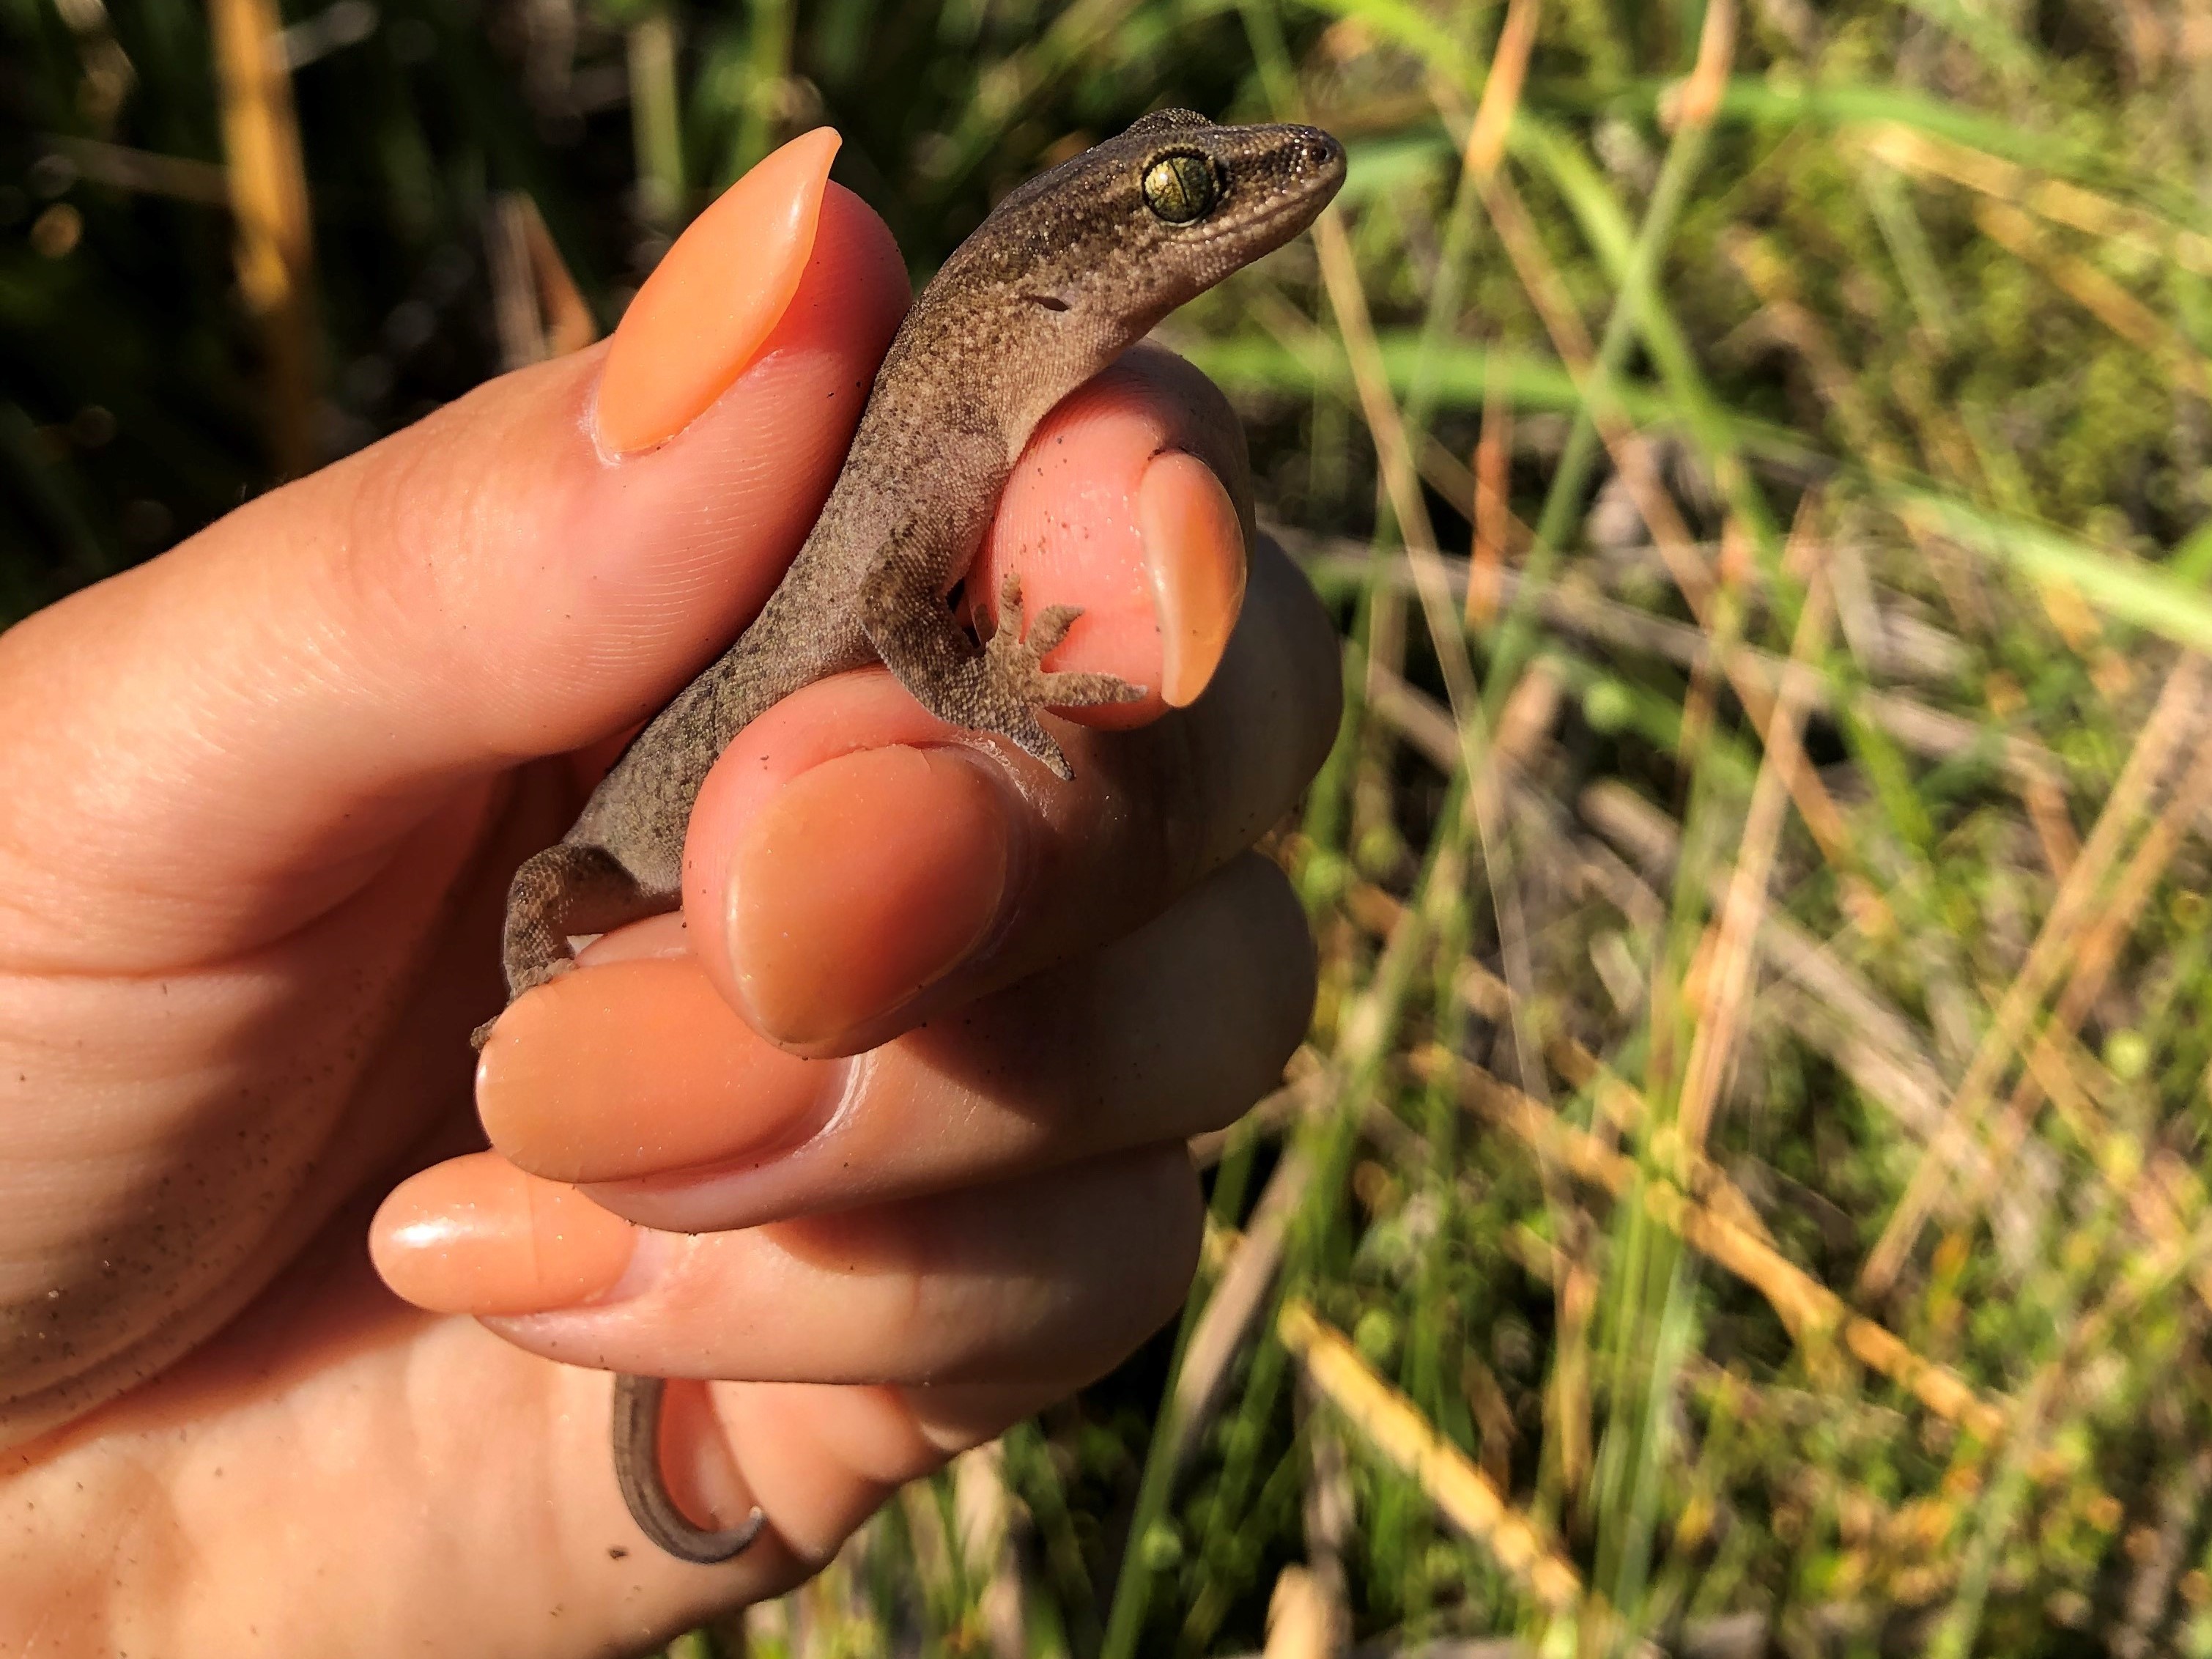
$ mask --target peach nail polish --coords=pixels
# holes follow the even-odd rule
[[[1005,800],[980,761],[958,750],[896,747],[848,754],[814,768],[787,784],[744,829],[732,858],[727,937],[734,976],[756,1027],[781,1042],[823,1044],[888,1012],[964,961],[997,927],[1012,866],[1014,832]]]
[[[607,453],[620,456],[653,447],[679,433],[717,399],[747,367],[790,305],[811,251],[830,164],[842,141],[835,130],[824,126],[794,138],[759,162],[695,220],[669,250],[629,307],[611,341],[596,398],[598,441]]]
[[[519,1000],[501,1019],[480,1057],[477,1084],[477,1112],[495,1147],[522,1169],[556,1181],[589,1182],[646,1177],[760,1156],[802,1136],[822,1120],[842,1094],[843,1067],[788,1055],[747,1025],[690,958],[605,961],[562,976]]]
[[[523,1315],[574,1306],[611,1288],[627,1269],[635,1244],[635,1230],[569,1187],[526,1175],[495,1153],[483,1152],[450,1160],[410,1176],[386,1199],[370,1228],[371,1257],[387,1285],[407,1301],[433,1311],[479,1316]]]
[[[1138,489],[1138,519],[1163,635],[1162,698],[1171,707],[1186,707],[1203,692],[1217,666],[1241,609],[1248,569],[1243,537],[1234,502],[1213,471],[1191,454],[1170,451],[1150,461]]]

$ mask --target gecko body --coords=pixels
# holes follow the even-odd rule
[[[523,863],[513,881],[502,940],[509,1001],[572,966],[569,941],[678,907],[685,827],[705,774],[738,731],[776,702],[821,678],[878,660],[935,716],[1009,740],[1066,778],[1068,764],[1036,711],[1133,700],[1143,691],[1107,674],[1052,672],[1042,665],[1079,612],[1050,606],[1025,628],[1018,586],[1008,580],[994,629],[971,638],[946,601],[974,556],[1004,483],[1034,428],[1051,407],[1136,343],[1170,311],[1304,230],[1341,185],[1345,155],[1332,136],[1304,125],[1220,126],[1185,110],[1160,112],[1017,188],[952,254],[909,310],[882,363],[842,470],[812,531],[756,621],[646,726],[617,760],[564,839]],[[617,1480],[634,1518],[659,1547],[684,1559],[709,1563],[735,1556],[759,1534],[763,1515],[722,1532],[693,1527],[669,1498],[658,1468],[661,1379],[623,1376],[617,1382],[614,1436]]]

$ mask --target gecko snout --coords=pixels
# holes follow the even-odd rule
[[[1340,142],[1332,134],[1317,128],[1307,127],[1298,130],[1298,137],[1292,154],[1292,169],[1306,177],[1322,178],[1342,173],[1345,165],[1345,153]]]

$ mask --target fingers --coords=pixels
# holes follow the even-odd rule
[[[587,1182],[597,1202],[646,1226],[703,1232],[1011,1176],[1188,1137],[1230,1121],[1275,1083],[1310,1018],[1314,970],[1304,914],[1279,870],[1249,857],[1230,866],[1139,933],[908,1033],[860,1061],[798,1059],[769,1044],[727,1007],[689,958],[639,957],[566,976],[562,994],[531,999],[512,1040],[489,1051],[479,1097],[493,1144],[516,1166],[554,1181]],[[546,1279],[552,1258],[528,1255],[532,1275],[514,1287],[521,1306],[546,1307],[591,1293],[600,1260],[580,1235],[559,1260],[591,1280]],[[532,1218],[532,1228],[576,1231],[567,1198],[561,1219]]]
[[[1334,634],[1310,589],[1279,552],[1263,544],[1253,560],[1249,592],[1208,692],[1190,708],[1133,732],[1060,728],[1076,775],[1062,783],[1033,763],[978,753],[984,742],[933,721],[884,674],[842,676],[791,697],[741,735],[710,776],[691,820],[685,902],[694,948],[706,973],[760,1031],[801,1053],[857,1052],[1135,926],[1252,842],[1293,805],[1334,738],[1339,689]]]
[[[641,325],[603,348],[502,378],[369,450],[247,505],[166,556],[52,608],[0,641],[0,769],[42,784],[0,801],[0,874],[11,891],[74,881],[131,884],[133,966],[252,945],[228,933],[246,909],[267,937],[281,937],[353,890],[388,846],[466,776],[602,738],[647,714],[732,635],[771,587],[812,522],[907,297],[903,265],[880,219],[826,179],[827,155],[806,153],[764,201],[745,197],[752,175],[698,223],[711,231],[731,210],[768,228],[748,273],[780,305],[736,334],[707,326],[744,276],[670,255],[682,310],[702,313],[689,337],[641,295]],[[741,354],[722,381],[641,387],[639,371],[616,377],[629,438],[682,424],[658,447],[611,459],[593,433],[595,390],[626,361],[696,349],[700,338]],[[58,892],[42,908],[58,918],[35,936],[29,921],[8,941],[27,961],[82,967],[106,941],[77,925],[86,907]]]
[[[1109,1368],[1173,1311],[1194,1268],[1202,1209],[1194,1176],[1180,1146],[1153,1147],[953,1194],[933,1194],[742,1231],[690,1237],[634,1229],[634,1248],[612,1281],[584,1304],[527,1316],[502,1312],[523,1273],[560,1279],[564,1297],[585,1277],[562,1265],[587,1255],[596,1266],[612,1253],[596,1237],[578,1251],[568,1224],[545,1225],[538,1179],[497,1172],[495,1153],[459,1161],[404,1185],[387,1200],[371,1232],[377,1267],[403,1297],[442,1311],[477,1312],[518,1346],[567,1363],[665,1376],[845,1383],[975,1382],[1066,1390]],[[463,1182],[477,1186],[479,1206],[523,1216],[510,1228],[459,1233],[451,1226],[453,1191]]]

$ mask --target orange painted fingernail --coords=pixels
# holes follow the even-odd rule
[[[1202,693],[1216,669],[1241,609],[1248,569],[1243,534],[1234,502],[1216,473],[1191,454],[1170,451],[1149,462],[1138,489],[1138,524],[1152,577],[1163,643],[1162,698],[1171,707],[1186,707]]]
[[[791,1142],[823,1120],[842,1096],[843,1067],[789,1056],[749,1027],[691,960],[641,959],[604,963],[556,978],[513,1004],[482,1053],[476,1086],[479,1117],[495,1147],[525,1170],[560,1182],[604,1182],[648,1176],[757,1156]]]
[[[755,1026],[783,1042],[827,1042],[890,1012],[963,962],[994,931],[1013,868],[1015,831],[1006,800],[980,761],[960,750],[895,747],[849,754],[813,768],[786,785],[745,826],[733,856],[727,932],[733,975]]]
[[[637,1230],[568,1186],[528,1176],[495,1152],[483,1152],[449,1160],[408,1178],[386,1199],[371,1225],[369,1247],[375,1267],[391,1290],[410,1303],[433,1311],[485,1316],[520,1315],[572,1307],[613,1287],[630,1263]]]
[[[650,447],[680,433],[738,378],[783,316],[797,289],[811,251],[830,164],[842,141],[836,131],[824,126],[793,139],[754,167],[696,219],[669,249],[625,312],[610,347],[596,400],[597,434],[604,451],[619,456]]]

